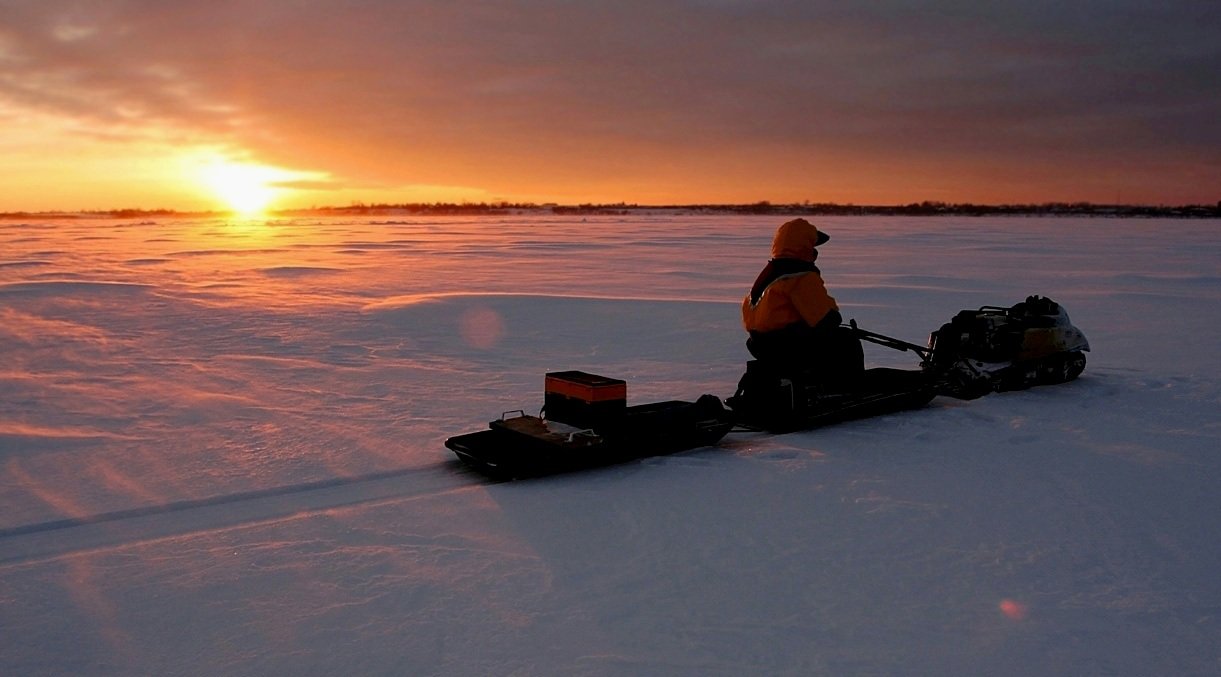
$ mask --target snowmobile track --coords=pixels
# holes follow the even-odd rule
[[[426,498],[480,487],[464,482],[453,482],[452,461],[354,476],[336,478],[204,498],[178,501],[34,523],[0,529],[0,566],[10,566],[86,552],[116,548],[211,531],[260,525],[352,506]],[[412,476],[432,477],[432,481],[403,483],[403,479]]]

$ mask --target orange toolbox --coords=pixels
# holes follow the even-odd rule
[[[619,423],[623,418],[626,408],[627,385],[625,381],[580,371],[562,371],[545,373],[544,414],[546,419],[581,428],[599,429]]]

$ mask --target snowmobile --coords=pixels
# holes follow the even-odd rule
[[[1083,333],[1072,324],[1066,311],[1052,300],[1036,295],[1010,307],[987,306],[959,312],[947,323],[931,333],[926,347],[861,329],[853,321],[844,326],[860,339],[898,350],[915,352],[921,359],[920,370],[868,369],[848,382],[829,383],[809,374],[787,370],[757,361],[750,361],[734,395],[725,402],[743,425],[776,433],[815,427],[839,421],[923,406],[938,394],[968,400],[990,393],[1072,381],[1084,370],[1089,345]]]
[[[1024,301],[1009,307],[984,306],[976,310],[964,310],[930,335],[927,352],[923,354],[922,368],[937,377],[941,394],[964,399],[972,399],[991,392],[1026,389],[1033,386],[1063,383],[1074,379],[1082,373],[1086,364],[1085,352],[1091,350],[1086,337],[1072,322],[1063,307],[1050,299],[1031,295]]]
[[[750,361],[734,395],[725,400],[705,394],[693,402],[676,400],[632,406],[626,405],[626,382],[580,371],[551,372],[545,375],[543,408],[536,417],[515,409],[490,422],[488,429],[449,438],[445,443],[466,465],[492,478],[513,478],[550,474],[613,464],[715,444],[732,430],[788,432],[923,406],[939,395],[971,400],[988,393],[1070,381],[1083,372],[1088,342],[1061,306],[1045,297],[1033,296],[1011,307],[985,306],[975,310],[963,310],[930,335],[927,345],[922,346],[861,329],[853,321],[845,325],[857,338],[894,349],[916,353],[921,359],[918,369],[873,368],[837,382],[757,360]]]

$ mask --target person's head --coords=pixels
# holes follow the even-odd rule
[[[788,221],[779,227],[774,237],[772,247],[772,258],[789,258],[809,261],[813,261],[817,254],[815,247],[823,244],[829,240],[829,236],[803,218],[799,218]]]

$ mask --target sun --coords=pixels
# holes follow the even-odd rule
[[[252,216],[262,214],[283,190],[276,186],[276,181],[281,180],[280,172],[273,168],[259,165],[238,163],[225,160],[218,160],[204,165],[201,170],[201,179],[215,195],[220,200],[236,213],[243,216]]]
[[[299,199],[303,192],[332,189],[336,182],[328,172],[292,169],[259,163],[248,153],[223,149],[204,148],[188,152],[181,157],[184,180],[199,192],[209,194],[211,203],[221,205],[244,219],[259,217],[275,204],[286,200]]]

